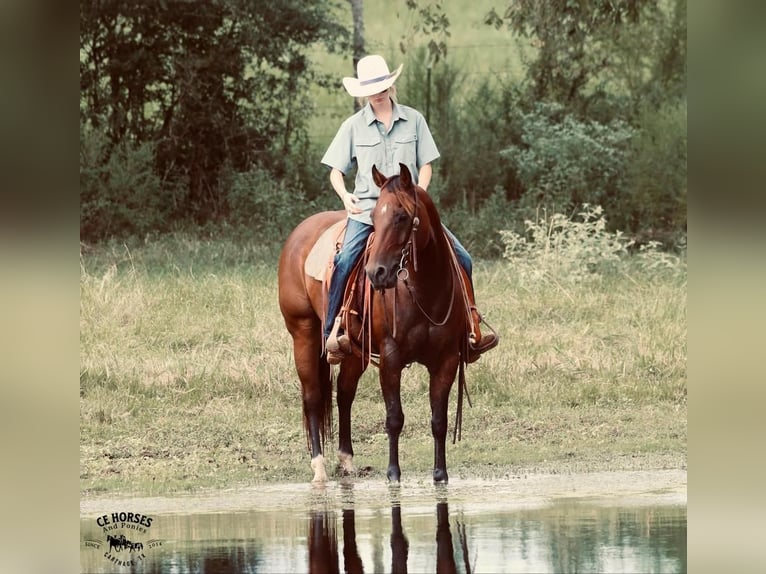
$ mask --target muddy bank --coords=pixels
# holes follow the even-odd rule
[[[392,503],[400,503],[413,510],[422,504],[429,512],[435,500],[444,499],[452,503],[464,503],[467,511],[481,512],[490,509],[515,509],[541,507],[561,499],[581,499],[596,503],[628,505],[687,504],[687,470],[665,470],[616,471],[573,474],[530,474],[499,480],[453,478],[447,486],[434,486],[427,475],[408,478],[398,486],[391,486],[379,478],[332,481],[322,487],[304,483],[266,484],[245,488],[215,491],[168,497],[93,496],[80,500],[80,518],[96,516],[106,508],[139,507],[143,513],[160,514],[175,514],[248,512],[254,510],[304,509],[316,505],[325,508],[341,508],[356,506],[370,509],[390,507]]]

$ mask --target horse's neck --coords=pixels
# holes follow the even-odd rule
[[[452,257],[449,241],[439,223],[437,228],[432,228],[432,235],[427,243],[421,247],[418,247],[417,258],[417,269],[415,276],[425,282],[438,282],[445,290],[449,288],[450,282],[450,277],[453,272]]]

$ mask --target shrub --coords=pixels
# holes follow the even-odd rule
[[[631,156],[621,202],[622,208],[615,222],[623,228],[633,233],[640,234],[650,240],[662,239],[666,242],[677,243],[679,235],[685,234],[687,215],[687,130],[686,101],[677,103],[666,104],[657,109],[647,107],[641,110],[636,121],[641,128],[631,142]]]
[[[154,146],[150,144],[133,145],[125,140],[112,149],[107,162],[103,161],[108,145],[105,137],[95,132],[80,133],[80,237],[86,241],[95,241],[110,237],[142,236],[151,231],[164,228],[167,217],[167,209],[163,209],[161,181],[154,169]]]
[[[307,201],[298,182],[290,182],[285,179],[278,180],[266,169],[257,167],[246,172],[240,173],[230,172],[222,182],[228,207],[228,214],[225,225],[228,233],[245,238],[256,237],[260,240],[281,242],[301,219],[317,210],[314,201]]]
[[[521,143],[509,146],[500,153],[509,159],[525,191],[518,206],[530,217],[540,208],[553,212],[567,212],[583,203],[602,205],[612,209],[618,202],[618,192],[624,182],[630,141],[636,132],[621,120],[614,120],[607,124],[582,121],[567,113],[560,104],[537,104],[530,113],[522,114]]]
[[[514,226],[516,219],[516,210],[514,202],[508,201],[505,197],[505,190],[498,185],[493,193],[472,215],[466,201],[451,208],[444,209],[441,214],[443,221],[474,257],[493,258],[500,258],[504,252],[504,244],[500,231]]]
[[[609,269],[613,269],[633,243],[619,232],[613,233],[606,231],[606,221],[602,207],[583,204],[581,213],[576,214],[580,220],[557,213],[548,216],[545,210],[539,211],[535,220],[526,220],[527,236],[511,231],[500,231],[505,247],[504,257],[515,264],[520,264],[519,270],[534,282],[549,276],[558,280],[577,281],[597,277]]]
[[[636,248],[634,239],[626,237],[621,231],[608,232],[604,210],[599,206],[583,204],[582,209],[576,216],[568,217],[559,213],[548,216],[545,211],[539,212],[534,220],[525,220],[526,232],[522,234],[509,230],[499,231],[505,248],[503,255],[524,283],[531,284],[548,281],[558,283],[578,283],[586,281],[599,281],[607,274],[618,272],[625,273],[634,266],[649,278],[670,274],[683,275],[686,269],[685,257],[663,251],[659,242],[651,242]]]

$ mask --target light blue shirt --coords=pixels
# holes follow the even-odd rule
[[[413,108],[393,103],[391,127],[387,132],[384,124],[376,119],[370,103],[343,122],[321,161],[326,166],[337,169],[347,176],[355,164],[357,168],[353,193],[360,199],[356,206],[363,211],[358,214],[349,214],[350,218],[371,225],[370,215],[381,192],[372,179],[372,168],[374,164],[383,175],[388,177],[400,173],[399,162],[406,165],[417,183],[419,168],[436,160],[440,155],[423,115]]]

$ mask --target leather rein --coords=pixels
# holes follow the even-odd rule
[[[409,238],[407,242],[403,247],[398,269],[397,273],[397,277],[406,287],[412,299],[420,311],[433,326],[442,326],[447,323],[452,313],[455,297],[454,297],[456,281],[454,273],[450,273],[452,298],[451,296],[449,306],[443,319],[440,321],[435,320],[421,304],[416,296],[415,292],[409,281],[409,271],[407,267],[410,257],[412,258],[413,268],[413,274],[418,272],[416,235],[420,223],[420,219],[417,215],[418,208],[417,191],[415,191],[415,206],[412,214],[408,213],[412,223]],[[396,295],[394,290],[394,322],[393,335],[396,336]],[[400,203],[404,209],[404,202],[400,200]]]

